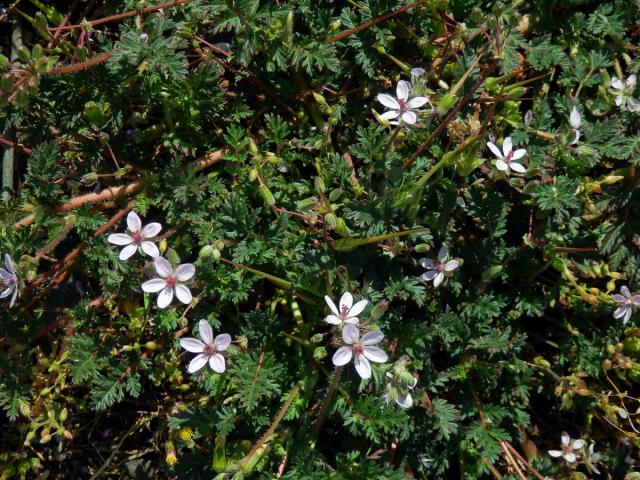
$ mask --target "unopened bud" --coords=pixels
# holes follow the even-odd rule
[[[266,185],[260,185],[259,188],[260,193],[264,200],[266,204],[270,207],[274,206],[276,202],[274,197],[272,193]]]
[[[427,244],[419,244],[414,247],[414,248],[417,253],[425,253],[429,251],[430,249],[429,245]]]
[[[327,354],[326,348],[322,346],[320,347],[316,347],[314,350],[313,354],[313,358],[318,361],[322,360],[322,359],[326,358]]]
[[[384,300],[381,300],[373,309],[371,313],[371,318],[374,322],[375,321],[382,317],[388,309],[389,305],[388,301]]]

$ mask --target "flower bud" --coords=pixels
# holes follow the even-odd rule
[[[427,244],[419,244],[415,246],[414,249],[417,253],[425,253],[429,251],[430,249],[429,245]]]
[[[379,319],[385,314],[388,309],[389,305],[388,301],[384,300],[381,300],[373,309],[371,313],[371,318],[374,322],[375,321]]]
[[[23,401],[22,400],[19,404],[19,410],[22,415],[26,417],[29,417],[31,413],[30,407],[28,403]]]
[[[335,227],[337,222],[337,218],[335,214],[331,212],[329,213],[328,213],[324,216],[325,222],[328,226],[333,227]]]
[[[199,257],[204,259],[213,256],[214,248],[212,245],[206,245],[201,248],[199,253]]]
[[[25,446],[29,445],[34,438],[35,438],[36,434],[34,431],[29,431],[26,436],[25,439],[24,444]]]
[[[323,335],[321,334],[314,334],[310,339],[311,342],[314,343],[321,343],[323,339]]]
[[[324,182],[322,178],[318,176],[319,177],[316,177],[314,182],[315,184],[315,188],[318,193],[325,193],[326,188]]]
[[[168,247],[168,244],[166,239],[162,239],[159,243],[158,246],[160,253],[163,254],[165,253]]]
[[[268,206],[271,207],[275,205],[275,199],[272,193],[266,185],[260,185],[259,188],[260,193],[263,198],[263,199]]]
[[[149,350],[156,350],[158,347],[157,343],[153,341],[149,341],[145,343],[145,348]]]
[[[447,92],[440,97],[436,110],[437,114],[441,116],[445,114],[454,106],[457,101],[457,96]]]
[[[305,210],[309,209],[314,206],[317,202],[318,201],[316,197],[310,197],[305,199],[304,199],[297,202],[297,209],[300,210]]]
[[[321,346],[315,348],[313,354],[313,358],[318,361],[322,360],[322,359],[326,358],[327,354],[325,347]]]

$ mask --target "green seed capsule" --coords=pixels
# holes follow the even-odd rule
[[[260,193],[262,196],[266,204],[271,207],[275,205],[275,199],[273,195],[269,189],[266,185],[261,185],[259,188]]]

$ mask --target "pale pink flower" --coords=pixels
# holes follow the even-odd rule
[[[437,255],[437,260],[427,259],[429,258],[423,258],[419,260],[421,266],[428,270],[421,277],[423,281],[433,281],[434,287],[438,287],[445,279],[445,273],[455,270],[459,265],[459,261],[455,259],[449,260],[449,253],[447,247],[443,245]]]
[[[208,362],[211,369],[215,372],[220,374],[224,372],[226,367],[225,359],[220,352],[225,351],[231,343],[231,336],[225,333],[217,335],[214,340],[212,329],[208,322],[204,319],[199,321],[199,335],[202,340],[194,338],[184,338],[180,340],[181,347],[190,352],[199,354],[190,361],[188,368],[188,372],[193,373],[199,370]]]
[[[636,112],[640,110],[640,103],[632,96],[636,86],[636,75],[634,73],[628,77],[624,83],[621,80],[614,76],[611,81],[611,86],[613,90],[613,94],[616,95],[615,104],[622,109],[627,109],[632,112]]]
[[[359,322],[358,315],[362,313],[368,304],[368,300],[362,300],[353,305],[353,297],[350,292],[345,292],[340,299],[338,309],[330,297],[325,295],[325,300],[333,314],[328,315],[324,320],[328,323],[334,325],[339,325],[343,323],[352,324],[356,324]]]
[[[613,315],[616,319],[622,318],[625,325],[628,322],[632,315],[634,308],[640,308],[640,295],[634,295],[632,296],[627,286],[622,286],[620,290],[620,294],[616,294],[612,295],[612,299],[618,304],[618,306]]]
[[[119,255],[120,260],[127,260],[138,250],[154,258],[159,256],[159,251],[156,245],[150,240],[158,235],[162,228],[159,223],[153,222],[143,227],[140,219],[136,212],[132,211],[127,216],[128,233],[118,233],[109,235],[108,242],[120,246],[124,246]]]
[[[488,142],[487,145],[489,148],[497,158],[496,164],[496,168],[501,171],[505,171],[508,175],[510,169],[520,173],[526,173],[526,167],[520,163],[515,162],[525,156],[527,150],[523,149],[519,149],[514,151],[511,138],[509,136],[504,139],[502,153],[500,150],[493,142]]]
[[[381,331],[373,331],[365,333],[360,340],[359,329],[355,325],[347,324],[342,331],[344,343],[348,345],[340,348],[334,353],[332,360],[335,366],[345,366],[353,357],[356,370],[362,379],[367,379],[371,377],[371,366],[369,361],[380,363],[385,363],[388,359],[387,354],[380,348],[372,346],[379,343],[383,340],[384,336]]]
[[[6,269],[0,267],[0,289],[3,289],[0,293],[0,300],[11,295],[11,298],[9,307],[12,308],[20,293],[19,290],[19,280],[12,261],[9,255],[5,253],[5,263]]]
[[[561,437],[561,450],[548,450],[549,455],[556,458],[559,457],[563,457],[566,462],[570,463],[574,463],[577,458],[575,452],[581,450],[585,444],[584,440],[580,439],[576,440],[571,440],[567,432],[562,432]]]
[[[400,117],[400,120],[406,124],[413,125],[417,122],[419,112],[419,108],[430,102],[427,97],[419,96],[411,98],[411,93],[412,87],[410,83],[401,79],[397,84],[396,91],[396,98],[388,94],[378,94],[376,98],[382,104],[390,110],[382,114],[381,119],[390,120]],[[399,121],[392,121],[391,124],[397,125]]]
[[[173,299],[174,292],[179,301],[185,304],[189,304],[192,299],[192,295],[188,287],[182,284],[194,276],[195,272],[195,266],[189,263],[180,265],[174,270],[169,261],[162,257],[157,257],[153,260],[156,271],[161,278],[154,278],[143,283],[141,287],[144,292],[151,293],[155,293],[160,292],[157,299],[157,306],[162,309],[168,306]]]

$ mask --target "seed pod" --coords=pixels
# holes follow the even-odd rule
[[[270,207],[274,206],[276,202],[274,196],[266,185],[260,185],[259,188],[260,193],[262,196],[266,204]]]

